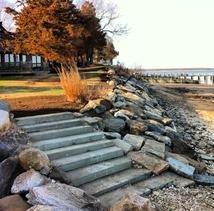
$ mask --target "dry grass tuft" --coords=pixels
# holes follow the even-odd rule
[[[83,79],[82,80],[77,68],[65,67],[59,71],[59,76],[61,85],[64,91],[66,97],[69,102],[85,103],[85,102],[105,96],[111,88],[106,84],[92,84],[88,81]]]

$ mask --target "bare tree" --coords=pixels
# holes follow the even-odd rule
[[[6,30],[7,29],[9,31],[14,31],[15,29],[14,20],[13,22],[13,17],[6,12],[5,9],[7,7],[9,7],[14,8],[15,6],[15,5],[11,3],[7,0],[0,0],[0,22],[2,22],[2,23]]]
[[[94,5],[96,9],[96,14],[100,21],[102,28],[102,30],[108,34],[109,36],[122,35],[127,33],[128,32],[128,28],[127,25],[125,25],[118,23],[119,15],[118,8],[116,4],[112,1],[100,0],[90,0]],[[75,3],[79,6],[85,2],[85,0],[76,0]]]

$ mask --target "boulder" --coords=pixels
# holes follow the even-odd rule
[[[20,165],[26,170],[33,169],[39,171],[44,174],[48,174],[50,171],[50,161],[48,157],[45,153],[38,149],[34,148],[29,148],[21,152],[18,156]]]
[[[178,174],[179,175],[186,177],[186,178],[193,179],[194,174],[195,172],[195,168],[176,159],[172,158],[168,158],[166,159],[169,164],[171,170]]]
[[[133,146],[134,150],[140,150],[142,147],[145,141],[145,138],[141,136],[131,135],[133,134],[127,134],[123,139],[123,140]]]
[[[22,196],[17,195],[13,195],[11,196],[10,196],[0,199],[0,211],[24,211],[28,210],[29,206],[30,207],[21,197]]]
[[[0,163],[0,198],[3,197],[7,196],[10,192],[14,180],[22,171],[23,173],[23,169],[19,166],[17,158],[11,157],[4,160],[4,161]]]
[[[0,162],[10,156],[15,156],[19,150],[19,149],[23,148],[23,146],[27,144],[29,139],[27,135],[23,131],[19,129],[14,125],[12,125],[10,129],[6,131],[2,134],[0,134]]]
[[[157,175],[161,174],[163,172],[169,168],[169,164],[163,160],[160,159],[160,158],[149,153],[143,152],[131,152],[130,151],[129,156],[132,160],[132,161],[136,162],[136,163],[141,165],[150,170]]]
[[[82,113],[95,114],[99,115],[102,114],[108,110],[110,110],[112,108],[112,104],[109,100],[103,99],[98,99],[94,100],[90,100],[86,106],[79,111]]]
[[[151,131],[156,132],[162,135],[165,134],[166,131],[164,125],[154,120],[148,119],[150,120],[146,120],[146,122],[148,126],[148,130]]]
[[[113,103],[113,106],[116,108],[125,108],[127,105],[128,104],[124,101],[117,101]]]
[[[171,139],[169,137],[161,135],[160,133],[156,132],[154,132],[146,131],[145,134],[146,135],[151,137],[160,142],[164,143],[168,146],[171,147],[172,145]]]
[[[119,132],[117,133],[123,132],[123,131],[125,128],[126,124],[124,120],[119,118],[107,118],[109,119],[105,119],[104,122],[105,127],[105,131],[110,132]]]
[[[142,99],[144,98],[138,96],[138,95],[128,92],[127,93],[123,93],[122,95],[126,100],[134,103],[140,107],[143,107],[145,104],[145,99]]]
[[[10,110],[10,105],[7,103],[3,101],[0,101],[0,110],[7,111],[9,113],[11,109]]]
[[[29,192],[32,188],[44,185],[47,181],[48,183],[48,179],[42,175],[38,172],[32,169],[30,170],[28,170],[28,171],[21,174],[15,179],[13,185],[11,189],[11,193],[17,194],[15,193]]]
[[[144,145],[141,150],[145,152],[147,152],[157,156],[163,159],[165,159],[166,148],[164,143],[161,143],[151,139],[147,139],[145,144]]]
[[[34,205],[45,205],[58,207],[60,211],[66,209],[70,210],[86,210],[84,211],[91,210],[101,210],[101,206],[99,201],[95,198],[94,197],[89,195],[84,191],[80,189],[68,185],[57,183],[49,183],[49,184],[42,186],[33,188],[26,196],[28,200],[28,203]]]
[[[0,110],[0,132],[4,132],[5,130],[9,129],[9,128],[11,125],[10,119],[9,112],[8,112],[4,110]]]
[[[129,125],[130,133],[136,135],[141,135],[148,129],[147,124],[143,123],[145,122],[134,120],[130,120],[128,124]]]
[[[28,211],[59,211],[59,208],[54,206],[40,205],[36,205],[32,207],[27,210]],[[67,209],[60,209],[60,211],[70,211]]]
[[[155,209],[152,205],[149,199],[145,198],[144,198],[133,192],[127,192],[123,197],[110,208],[110,211],[155,211]]]

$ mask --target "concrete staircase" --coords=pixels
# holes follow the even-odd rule
[[[151,178],[152,172],[146,169],[136,169],[132,168],[130,159],[124,155],[123,150],[115,145],[113,141],[105,139],[103,132],[97,131],[92,127],[87,124],[81,119],[74,117],[72,113],[68,112],[54,114],[25,117],[16,119],[17,124],[25,130],[31,136],[34,146],[44,151],[49,157],[53,164],[64,170],[71,179],[72,183],[76,186],[101,199],[104,205],[110,206],[122,193],[128,187],[133,184],[140,184],[143,182],[150,181],[146,179]],[[149,192],[150,188],[144,185],[145,188],[137,188],[136,190],[142,195]],[[167,181],[163,184],[168,185],[172,179]],[[117,197],[113,197],[116,193]]]

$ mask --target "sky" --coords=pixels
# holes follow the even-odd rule
[[[130,30],[128,35],[126,36],[115,38],[115,44],[120,53],[118,60],[128,66],[147,68],[200,67],[214,67],[214,0],[117,0],[120,14],[120,21],[128,24]]]
[[[114,38],[115,45],[120,54],[117,60],[129,67],[154,68],[204,67],[214,67],[214,0],[116,0],[112,1],[117,4],[120,15],[119,21],[122,23],[127,24],[130,30],[128,34],[124,36]]]

